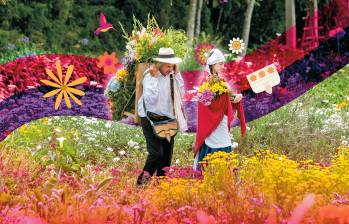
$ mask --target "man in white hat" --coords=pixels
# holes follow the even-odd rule
[[[174,113],[174,106],[172,102],[171,83],[171,75],[173,78],[173,86],[183,94],[184,82],[177,66],[183,59],[176,57],[172,48],[160,48],[157,57],[153,58],[154,63],[149,69],[144,72],[143,85],[143,93],[138,102],[138,111],[141,121],[142,130],[146,140],[148,155],[143,171],[139,176],[137,180],[137,185],[141,186],[146,183],[153,174],[157,171],[157,176],[164,176],[165,173],[163,168],[168,167],[171,165],[174,143],[174,137],[171,137],[170,143],[167,139],[161,139],[156,136],[149,121],[146,117],[148,115],[149,118],[154,121],[159,121],[177,117]]]

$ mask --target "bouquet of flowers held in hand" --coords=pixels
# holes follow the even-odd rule
[[[223,79],[216,75],[210,75],[207,80],[203,84],[199,86],[198,91],[198,101],[202,103],[206,106],[207,106],[211,105],[212,101],[217,98],[221,95],[228,92],[228,87],[226,83]]]

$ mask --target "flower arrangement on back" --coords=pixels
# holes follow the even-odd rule
[[[125,56],[129,58],[131,62],[146,63],[152,62],[152,58],[156,56],[160,48],[166,48],[171,47],[176,53],[180,57],[184,57],[187,51],[186,42],[187,38],[184,31],[176,30],[171,28],[163,30],[159,27],[155,18],[148,16],[147,24],[145,28],[141,22],[134,17],[133,31],[129,36],[121,24],[120,24],[127,42]]]

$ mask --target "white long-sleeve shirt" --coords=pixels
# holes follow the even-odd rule
[[[163,76],[159,71],[158,77],[153,77],[150,73],[146,71],[144,76],[143,83],[143,94],[140,98],[138,102],[138,113],[140,117],[146,117],[145,111],[143,107],[143,98],[144,98],[147,111],[155,113],[162,116],[166,116],[170,118],[174,118],[172,100],[171,96],[171,92],[170,75]],[[184,82],[182,77],[180,73],[179,73],[174,76],[174,80],[180,90],[182,97],[184,92]]]

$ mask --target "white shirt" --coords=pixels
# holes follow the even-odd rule
[[[206,145],[210,147],[211,148],[224,148],[230,146],[231,146],[231,140],[229,131],[228,126],[228,120],[227,115],[224,115],[223,119],[217,127],[205,140]]]
[[[172,101],[171,92],[170,75],[163,76],[159,71],[158,77],[153,77],[147,70],[144,75],[143,84],[143,94],[140,98],[138,102],[138,113],[140,117],[146,117],[146,115],[143,106],[143,97],[145,100],[146,110],[155,113],[162,116],[166,116],[170,118],[174,118]],[[183,95],[184,91],[184,82],[182,77],[180,73],[179,73],[174,76],[177,85],[180,89],[181,95]]]

